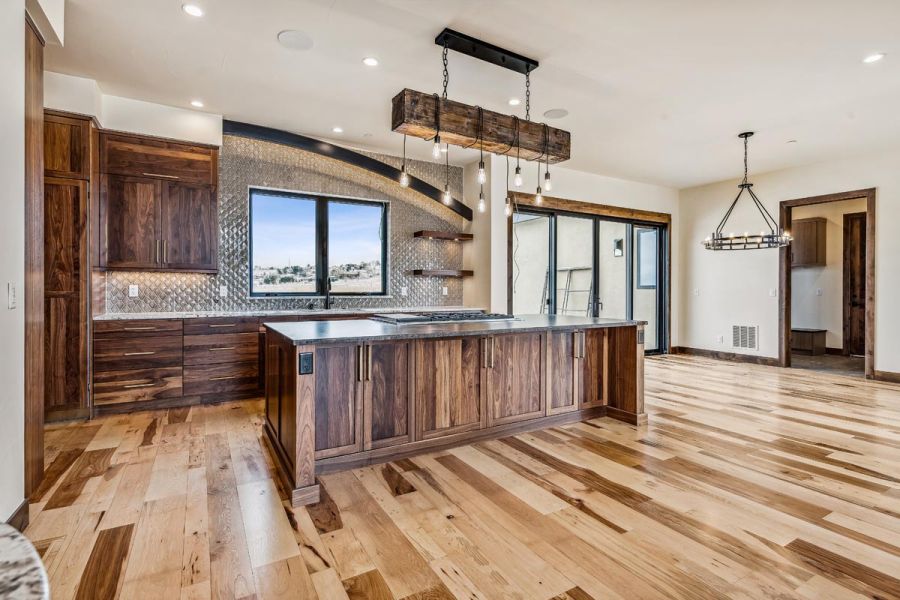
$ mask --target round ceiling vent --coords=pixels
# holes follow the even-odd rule
[[[544,112],[543,115],[545,118],[552,119],[557,119],[562,118],[568,115],[569,111],[565,109],[561,108],[553,108],[555,109],[550,109]]]
[[[278,41],[282,46],[292,50],[303,51],[310,50],[313,46],[313,40],[307,33],[299,30],[283,30],[277,34]]]

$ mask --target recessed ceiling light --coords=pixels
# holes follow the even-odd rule
[[[182,4],[182,10],[187,14],[194,17],[202,17],[204,13],[202,9],[198,6],[194,4]]]
[[[294,50],[303,51],[310,50],[313,46],[313,40],[307,33],[299,30],[284,30],[278,33],[277,38],[280,44],[285,47]]]
[[[343,128],[339,126],[336,126],[332,128],[332,132],[339,134],[344,132]]]
[[[883,59],[886,55],[883,53],[875,53],[865,57],[862,62],[869,64],[877,62]]]
[[[557,119],[562,118],[568,115],[569,111],[565,109],[561,108],[553,108],[555,109],[550,109],[544,112],[543,116],[549,119]]]
[[[379,62],[376,58],[372,57],[367,57],[362,60],[362,61],[366,66],[373,67],[378,66]]]
[[[192,106],[198,108],[202,108],[204,107],[204,103],[202,101],[198,100],[194,100],[190,102]]]
[[[521,101],[519,98],[510,98],[507,103],[511,106],[516,106],[520,105]]]

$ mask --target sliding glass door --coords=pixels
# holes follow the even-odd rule
[[[596,216],[530,208],[513,213],[511,228],[510,309],[515,314],[546,314],[595,316],[605,318],[646,320],[645,348],[649,353],[666,349],[668,315],[665,297],[668,232],[665,225],[613,219]]]

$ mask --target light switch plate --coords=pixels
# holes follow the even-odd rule
[[[821,296],[823,295],[823,291],[821,288],[817,288],[816,291],[816,296]]]
[[[139,286],[135,284],[130,284],[128,287],[128,296],[131,298],[137,298],[139,295]]]
[[[773,297],[777,297],[777,289],[775,288],[771,288],[769,291],[769,296],[775,298]]]
[[[443,288],[442,286],[442,295],[447,296],[448,294],[448,289],[445,285]]]
[[[223,285],[219,287],[219,296],[223,298],[227,297],[228,295],[228,290],[227,286]]]
[[[17,293],[16,286],[14,282],[8,282],[7,286],[8,300],[8,309],[12,310],[16,309],[17,305]]]
[[[693,293],[694,296],[700,296],[700,289],[698,288],[694,288]]]

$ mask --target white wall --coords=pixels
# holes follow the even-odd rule
[[[6,521],[24,498],[24,288],[24,2],[20,0],[6,0],[0,3],[0,81],[0,129],[3,133],[3,142],[0,146],[0,333],[4,342],[0,346],[0,434],[0,521]],[[14,310],[7,309],[7,283],[15,284],[18,295],[18,307]]]
[[[778,298],[769,296],[771,289],[778,293],[778,253],[773,250],[734,252],[712,252],[702,248],[701,241],[712,232],[736,194],[738,179],[682,190],[680,196],[682,282],[684,293],[681,309],[679,346],[738,352],[730,346],[730,328],[732,324],[755,324],[760,326],[760,355],[774,357],[778,355],[777,316]],[[779,201],[873,187],[877,188],[876,213],[876,325],[875,366],[877,370],[900,372],[900,320],[895,313],[900,300],[900,279],[897,275],[897,257],[900,252],[900,151],[887,151],[752,176],[755,192],[776,218]],[[749,205],[745,204],[733,217],[735,231],[759,231],[759,218]],[[718,343],[717,338],[724,335],[727,343]]]
[[[64,30],[65,0],[26,0],[25,6],[33,21],[44,38],[47,44],[64,45]],[[13,0],[12,4],[20,6],[21,2],[17,0]]]
[[[96,80],[45,71],[45,107],[77,113],[96,117],[103,128],[221,146],[222,141],[222,116],[197,110],[168,106],[127,98],[103,94]]]
[[[862,198],[853,200],[793,208],[792,219],[826,218],[826,265],[821,267],[792,268],[791,318],[793,327],[826,329],[826,347],[839,349],[843,348],[843,214],[866,212],[866,200]]]

